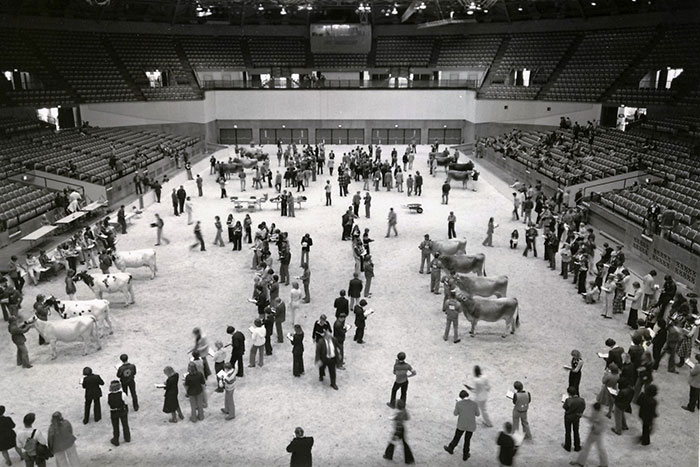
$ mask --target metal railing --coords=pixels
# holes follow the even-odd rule
[[[203,90],[264,89],[478,89],[479,83],[478,79],[458,80],[418,80],[401,82],[386,80],[342,80],[296,81],[288,79],[283,82],[277,78],[263,82],[258,82],[238,80],[208,80],[203,82]]]

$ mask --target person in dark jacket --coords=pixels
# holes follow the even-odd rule
[[[501,466],[512,466],[514,457],[517,449],[515,442],[512,436],[513,428],[511,421],[504,423],[504,429],[499,434],[497,441],[497,445],[500,446],[498,458]]]
[[[579,432],[579,427],[580,419],[584,412],[586,407],[585,400],[578,394],[578,390],[571,385],[567,390],[568,396],[562,405],[565,412],[564,418],[565,430],[565,441],[562,447],[567,451],[571,451],[571,433],[573,430],[573,438],[574,450],[577,452],[581,450],[581,446]]]
[[[628,430],[625,414],[626,411],[630,410],[631,403],[634,396],[634,390],[626,379],[620,379],[618,382],[618,394],[614,398],[614,411],[615,427],[610,429],[617,435],[622,435],[622,430]]]
[[[657,409],[657,402],[655,398],[658,391],[656,385],[652,384],[636,399],[639,406],[639,416],[642,422],[642,434],[640,441],[642,445],[650,445],[650,437],[653,427],[654,420],[657,416],[656,407]]]
[[[177,191],[176,194],[178,202],[179,213],[182,214],[184,211],[184,207],[185,201],[187,197],[187,194],[182,184],[180,187]]]
[[[0,405],[0,450],[7,466],[11,466],[12,464],[8,451],[13,448],[15,449],[18,455],[22,458],[22,452],[18,446],[16,444],[17,435],[14,429],[16,425],[10,416],[5,416],[5,407]],[[27,460],[27,465],[29,465],[29,460]]]
[[[333,326],[333,334],[337,341],[340,349],[340,354],[338,358],[337,365],[337,369],[344,370],[344,344],[346,337],[347,330],[345,320],[347,314],[341,313],[338,317]]]
[[[365,299],[361,299],[358,305],[354,307],[353,311],[355,315],[355,321],[356,331],[354,337],[354,341],[360,344],[364,344],[363,337],[364,339],[364,334],[366,319],[364,307],[367,305],[367,301]]]
[[[131,393],[134,411],[138,411],[139,407],[138,398],[136,393],[135,384],[136,367],[128,361],[128,355],[123,353],[120,357],[122,364],[118,369],[117,375],[122,385],[123,391],[128,396],[130,391]]]
[[[340,290],[339,297],[334,300],[335,315],[337,319],[341,314],[349,315],[349,301],[345,298],[346,294],[345,290]]]
[[[166,366],[163,371],[167,378],[166,382],[161,387],[165,390],[164,399],[163,412],[171,415],[170,423],[177,423],[178,419],[183,420],[184,416],[179,405],[178,396],[179,390],[178,388],[179,374],[173,370],[171,366]]]
[[[359,280],[359,275],[356,271],[354,274],[353,272],[353,278],[349,282],[348,290],[348,294],[350,298],[349,306],[354,309],[355,306],[358,302],[360,300],[363,287],[363,284],[360,278]]]
[[[324,332],[327,331],[332,332],[331,325],[327,320],[326,314],[322,314],[318,320],[314,324],[312,335],[313,342],[317,342],[318,340],[323,338]]]
[[[226,331],[231,337],[232,341],[230,345],[232,348],[230,363],[237,367],[237,377],[243,377],[244,375],[243,355],[245,354],[245,335],[239,331],[238,331],[232,326],[228,326]]]
[[[94,405],[94,421],[98,423],[101,419],[101,400],[102,392],[100,386],[104,385],[104,382],[100,376],[93,373],[92,369],[86,366],[83,370],[83,375],[82,386],[85,390],[85,402],[83,423],[86,424],[89,422],[90,408],[93,403]]]
[[[295,436],[285,450],[291,454],[290,467],[312,467],[312,453],[311,453],[314,442],[313,437],[305,437],[303,428],[297,426],[294,431]]]
[[[119,446],[119,442],[120,434],[119,429],[121,423],[124,439],[127,443],[131,441],[130,430],[128,422],[128,407],[126,401],[126,396],[122,390],[122,386],[119,380],[113,380],[110,384],[110,391],[108,397],[108,402],[110,409],[110,413],[113,431],[113,436],[110,442],[115,446]]]
[[[304,267],[304,264],[309,265],[309,259],[310,247],[314,244],[310,234],[306,233],[301,240],[302,249],[301,247],[301,262],[300,267]]]
[[[171,202],[173,207],[174,213],[175,216],[179,216],[178,205],[178,201],[177,190],[173,187],[171,194]]]
[[[298,377],[304,374],[304,363],[303,359],[304,347],[303,343],[304,333],[300,325],[296,324],[294,326],[294,333],[291,337],[293,360],[293,376]]]

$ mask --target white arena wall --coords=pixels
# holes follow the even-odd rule
[[[345,128],[364,128],[367,141],[374,125],[392,126],[400,123],[400,128],[424,128],[421,134],[422,143],[427,143],[427,127],[462,127],[465,141],[473,140],[475,135],[500,133],[516,126],[557,126],[561,116],[568,116],[573,121],[583,122],[600,118],[601,104],[591,103],[497,100],[477,99],[475,91],[459,90],[233,90],[229,91],[208,91],[202,101],[150,102],[86,104],[80,106],[81,118],[94,126],[108,127],[149,126],[180,133],[195,134],[211,142],[217,142],[218,128],[253,128],[255,136],[258,128],[267,127],[308,128],[313,142],[313,129],[341,125]]]

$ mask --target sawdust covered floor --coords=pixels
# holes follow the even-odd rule
[[[376,275],[370,306],[377,311],[368,321],[364,346],[353,343],[350,332],[346,345],[347,370],[338,372],[339,392],[320,382],[313,363],[312,326],[320,314],[333,315],[332,303],[340,289],[346,288],[354,267],[349,242],[341,242],[340,218],[352,199],[337,197],[337,176],[322,175],[305,193],[309,200],[294,218],[281,218],[271,202],[252,215],[254,226],[264,220],[289,232],[292,249],[291,276],[300,276],[300,237],[307,232],[315,239],[310,258],[312,303],[303,306],[306,376],[293,378],[291,344],[274,344],[274,356],[266,357],[264,368],[245,368],[245,377],[236,382],[236,420],[223,421],[223,395],[213,392],[213,380],[209,378],[209,405],[204,422],[170,424],[161,410],[163,391],[153,385],[164,382],[163,367],[170,364],[184,377],[194,326],[201,327],[212,343],[219,339],[228,344],[227,324],[246,331],[257,312],[247,300],[252,291],[251,250],[237,252],[214,246],[214,214],[225,220],[234,205],[220,196],[206,159],[193,168],[205,178],[204,198],[196,197],[196,187],[181,174],[163,189],[163,204],[151,206],[119,239],[119,249],[153,248],[156,232],[149,226],[156,211],[162,215],[170,245],[157,247],[159,275],[151,281],[146,270],[134,270],[136,304],[124,309],[122,296],[112,296],[115,334],[102,339],[103,349],[83,357],[81,344],[59,344],[59,357],[51,361],[47,347],[39,347],[36,331],[27,333],[33,369],[24,371],[14,365],[14,348],[7,334],[0,338],[2,352],[0,400],[18,425],[26,412],[37,412],[37,427],[46,433],[51,413],[59,409],[73,424],[83,465],[100,466],[208,465],[283,466],[290,462],[285,448],[298,425],[316,440],[313,452],[316,466],[375,466],[387,464],[381,457],[391,432],[391,410],[386,406],[393,381],[392,368],[397,352],[403,351],[419,374],[409,384],[407,437],[420,466],[464,465],[459,455],[450,456],[441,449],[452,437],[457,419],[452,414],[456,395],[471,376],[473,365],[481,365],[492,385],[489,409],[494,428],[479,426],[472,440],[470,466],[497,465],[495,440],[503,423],[511,419],[512,402],[504,396],[515,380],[522,380],[534,398],[528,415],[535,440],[519,449],[516,466],[563,466],[575,457],[563,450],[563,415],[560,398],[566,387],[570,349],[582,350],[585,362],[580,390],[590,408],[600,387],[603,362],[595,356],[608,336],[628,347],[629,334],[620,315],[614,321],[601,319],[599,305],[585,306],[573,287],[547,268],[543,259],[525,258],[508,247],[510,231],[523,225],[510,221],[510,200],[502,195],[504,183],[484,172],[475,193],[453,183],[449,206],[440,205],[440,186],[444,179],[427,175],[427,147],[421,147],[414,168],[425,175],[426,184],[422,198],[407,198],[405,193],[373,192],[372,218],[357,221],[362,229],[371,228]],[[509,275],[509,294],[520,301],[521,325],[515,335],[501,338],[504,323],[481,323],[474,338],[469,338],[466,320],[460,320],[461,343],[443,342],[444,316],[440,309],[442,297],[429,293],[429,275],[418,275],[419,257],[417,246],[426,232],[435,238],[446,238],[446,219],[451,209],[457,216],[457,235],[468,239],[467,253],[486,252],[488,275]],[[636,412],[627,418],[630,430],[620,438],[606,430],[605,439],[611,466],[670,465],[677,467],[697,465],[698,418],[680,409],[687,400],[686,367],[677,376],[660,371],[654,376],[660,388],[659,413],[650,448],[635,444],[642,430]],[[105,397],[102,422],[82,425],[83,390],[78,386],[83,367],[91,366],[108,384],[124,351],[136,365],[141,411],[129,413],[133,442],[115,448],[108,442],[112,434]],[[193,197],[196,219],[201,219],[208,252],[189,251],[194,236],[185,216],[173,217],[168,192],[182,182]],[[27,285],[23,310],[28,313],[37,292],[65,297],[62,278],[35,287]],[[398,237],[385,238],[388,208],[398,211]],[[490,216],[499,224],[492,249],[481,246]],[[330,178],[333,185],[333,207],[325,207],[322,186]],[[409,202],[423,202],[424,214],[410,213],[401,206]],[[272,189],[253,190],[249,171],[247,196],[271,193]],[[78,299],[93,298],[85,284],[78,284]],[[236,179],[228,184],[228,195],[240,195]],[[190,409],[181,387],[180,403],[187,417]],[[288,301],[290,287],[282,287],[281,296]],[[398,447],[394,462],[402,463],[402,449]],[[589,427],[583,420],[580,433],[584,439]],[[352,182],[350,196],[363,185]],[[593,451],[588,465],[599,465]],[[347,148],[335,146],[339,158]],[[384,146],[385,159],[392,147]],[[233,212],[241,221],[245,214]]]

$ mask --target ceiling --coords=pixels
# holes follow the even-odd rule
[[[529,20],[560,18],[580,18],[639,13],[666,12],[698,7],[699,0],[422,0],[197,0],[0,0],[0,13],[13,15],[81,18],[99,20],[143,21],[177,24],[198,23],[224,23],[236,25],[282,24],[301,25],[312,23],[350,23],[365,22],[373,25],[416,24],[449,19],[472,22],[515,22]]]

